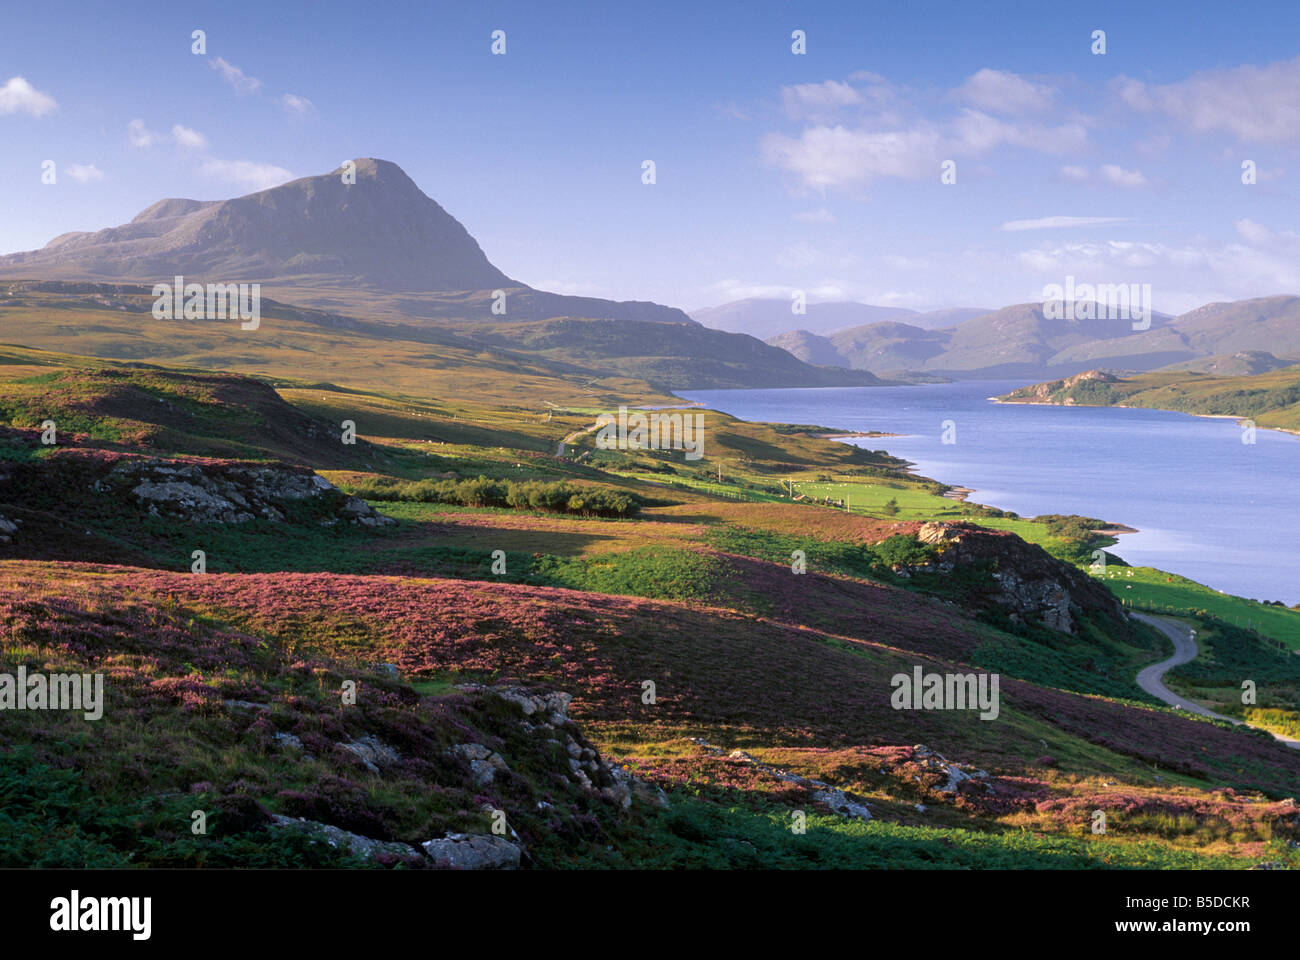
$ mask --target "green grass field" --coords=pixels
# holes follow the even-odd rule
[[[1189,579],[1150,567],[1109,568],[1105,584],[1124,601],[1136,607],[1188,614],[1203,611],[1230,624],[1253,629],[1294,649],[1300,649],[1300,611],[1225,594]]]

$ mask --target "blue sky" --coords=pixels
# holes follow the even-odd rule
[[[224,198],[329,169],[356,155],[391,159],[470,230],[501,270],[540,289],[699,307],[747,296],[853,299],[923,309],[1030,301],[1070,274],[1080,282],[1151,283],[1155,309],[1177,313],[1211,300],[1299,291],[1300,4],[964,3],[661,3],[81,4],[50,2],[8,6],[0,36],[0,253],[36,248],[61,232],[115,226],[164,196]],[[206,56],[191,53],[193,29],[206,31]],[[794,29],[807,31],[807,54],[790,51]],[[506,55],[489,52],[495,29],[506,31]],[[1106,31],[1106,54],[1092,54],[1092,31]],[[58,182],[41,183],[41,163],[53,159]],[[939,182],[944,160],[955,161],[956,183]],[[656,184],[640,182],[646,159],[656,162]],[[1256,164],[1257,184],[1241,183],[1245,160]]]

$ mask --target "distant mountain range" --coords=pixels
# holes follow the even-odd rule
[[[126,297],[135,311],[141,291],[180,275],[191,283],[257,282],[266,298],[325,313],[303,315],[308,322],[344,326],[373,338],[486,342],[505,351],[525,350],[569,372],[578,363],[593,376],[637,377],[666,388],[867,385],[879,382],[872,374],[838,365],[820,369],[751,337],[706,329],[675,308],[654,303],[565,296],[534,289],[496,269],[467,230],[390,161],[355,159],[355,183],[345,183],[345,167],[230,200],[162,199],[123,226],[60,235],[39,250],[0,256],[0,279],[43,282],[42,297],[86,297],[86,283],[113,282],[117,286],[93,295]],[[182,345],[196,331],[178,323],[172,332]],[[20,328],[2,338],[20,343],[31,339]],[[505,313],[493,313],[496,290],[504,294]],[[50,281],[73,283],[61,293]]]
[[[59,235],[39,250],[0,256],[0,279],[42,282],[41,303],[86,295],[86,284],[117,284],[120,297],[137,298],[155,282],[258,282],[266,298],[304,309],[303,322],[346,326],[360,337],[437,342],[530,355],[558,370],[643,379],[660,388],[875,385],[882,379],[1055,378],[1097,368],[1142,372],[1169,366],[1236,374],[1272,369],[1300,359],[1300,298],[1287,295],[1204,306],[1177,317],[1152,314],[1149,330],[1135,331],[1129,319],[1053,319],[1038,302],[997,309],[955,308],[927,313],[853,302],[813,303],[798,315],[786,299],[749,299],[687,313],[657,303],[566,296],[534,289],[497,269],[465,228],[390,161],[357,159],[354,184],[345,182],[344,168],[229,200],[166,199],[153,204],[124,226]],[[196,332],[179,324],[171,330],[181,347]],[[3,339],[25,342],[20,324]],[[51,282],[76,284],[61,293]],[[505,313],[492,311],[504,294]],[[62,348],[77,353],[79,344],[64,342]]]
[[[1131,319],[1054,319],[1041,303],[1019,304],[966,317],[948,328],[937,323],[931,313],[925,326],[906,314],[821,333],[807,326],[767,336],[767,341],[810,363],[867,370],[885,377],[1010,378],[1023,377],[1037,379],[1067,376],[1094,368],[1141,371],[1172,367],[1230,374],[1261,372],[1300,360],[1300,297],[1282,295],[1240,301],[1209,304],[1175,317],[1152,312],[1148,330],[1134,330]],[[707,323],[719,317],[726,323],[738,324],[745,315],[771,318],[768,308],[755,312],[742,301],[707,311],[695,311],[695,318]],[[850,314],[845,305],[837,304],[834,318]],[[868,313],[882,310],[878,307],[856,305]]]
[[[692,310],[690,316],[705,326],[734,333],[743,333],[766,339],[796,331],[825,335],[839,330],[889,320],[897,320],[924,329],[936,329],[953,326],[963,321],[990,312],[984,308],[955,308],[923,313],[904,308],[879,306],[849,301],[824,302],[807,304],[805,314],[794,314],[792,300],[763,298],[734,301],[715,307]]]

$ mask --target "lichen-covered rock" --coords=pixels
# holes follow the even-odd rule
[[[867,801],[822,781],[804,777],[787,770],[763,763],[747,752],[737,749],[728,754],[728,759],[751,765],[780,780],[809,790],[814,801],[823,804],[833,812],[843,817],[866,821],[872,818]],[[695,740],[696,743],[707,748],[712,746],[701,740]],[[716,747],[709,752],[721,753]]]
[[[393,765],[399,761],[400,757],[396,750],[381,741],[373,735],[365,735],[353,741],[340,744],[341,748],[350,752],[357,756],[371,772],[378,773],[382,767]]]
[[[291,503],[314,502],[325,523],[343,520],[366,526],[380,526],[395,523],[358,498],[347,496],[310,469],[279,465],[257,465],[223,461],[194,462],[135,457],[121,459],[94,485],[97,493],[129,497],[147,509],[150,514],[175,518],[184,522],[242,524],[258,518],[283,523]]]
[[[464,758],[468,762],[475,786],[482,787],[491,784],[498,772],[509,772],[509,768],[505,760],[497,753],[480,744],[467,743],[455,745],[450,752],[454,755]]]
[[[993,530],[970,523],[927,522],[918,529],[917,540],[938,547],[939,560],[928,568],[941,573],[950,572],[960,565],[981,564],[988,566],[994,589],[986,599],[1009,613],[1012,619],[1031,621],[1068,634],[1075,633],[1075,612],[1086,609],[1103,614],[1120,626],[1126,622],[1121,605],[1111,592],[1079,570],[1009,532]],[[921,573],[921,566],[897,572]]]
[[[271,822],[278,828],[292,830],[320,839],[332,847],[346,849],[350,855],[372,862],[383,857],[411,861],[420,861],[420,853],[411,845],[398,842],[377,840],[359,835],[325,823],[280,815],[274,815]]]
[[[444,869],[489,870],[515,869],[519,867],[522,851],[519,846],[503,837],[481,834],[448,833],[443,838],[426,841],[421,845],[426,855],[433,860],[435,866]]]

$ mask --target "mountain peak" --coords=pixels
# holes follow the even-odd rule
[[[355,182],[344,182],[344,165],[327,174],[311,176],[229,200],[211,201],[171,198],[152,204],[127,224],[95,232],[64,234],[40,250],[0,257],[0,275],[126,279],[147,282],[178,274],[206,281],[342,286],[388,292],[470,291],[524,286],[494,267],[464,226],[424,193],[396,163],[374,158],[357,158]]]
[[[415,186],[414,182],[399,165],[393,162],[377,158],[353,158],[349,163],[354,164],[357,179],[388,180],[395,180],[399,179]],[[341,176],[344,170],[345,165],[341,165],[329,175]]]

